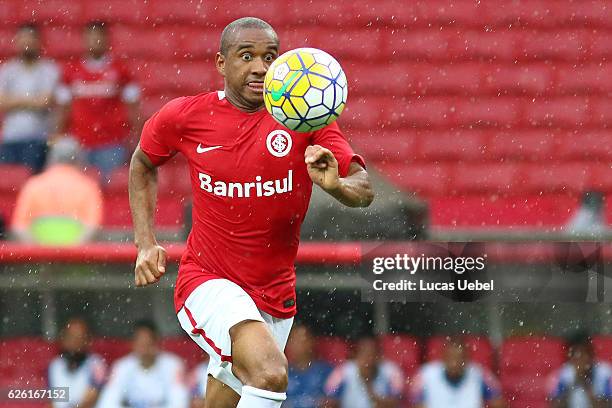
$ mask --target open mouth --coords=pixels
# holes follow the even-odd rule
[[[263,93],[264,85],[264,83],[262,82],[249,82],[248,84],[248,88],[257,93]]]

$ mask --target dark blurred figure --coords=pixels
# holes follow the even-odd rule
[[[394,408],[399,406],[404,384],[404,378],[400,368],[394,363],[381,359],[381,348],[376,338],[372,337],[364,337],[357,341],[354,359],[345,363],[333,370],[326,383],[325,390],[328,398],[324,407],[353,408]]]
[[[458,339],[450,339],[446,343],[442,361],[434,361],[423,365],[413,382],[411,390],[411,399],[415,407],[422,408],[471,408],[482,407],[499,408],[505,406],[501,394],[500,385],[492,373],[480,366],[470,362],[466,354],[465,345]]]
[[[568,339],[569,353],[569,361],[557,371],[551,375],[549,385],[550,389],[549,398],[551,402],[550,406],[556,408],[597,408],[610,407],[612,400],[612,368],[607,364],[595,361],[594,352],[590,337],[587,333],[580,332]]]
[[[572,217],[566,227],[566,231],[570,234],[575,235],[595,235],[600,234],[605,230],[606,226],[604,215],[604,195],[600,192],[594,191],[584,192],[582,199],[581,206]]]
[[[62,80],[63,84],[57,91],[57,101],[61,105],[58,129],[60,133],[66,132],[77,138],[85,150],[86,161],[100,169],[104,176],[108,176],[113,169],[126,163],[128,151],[134,149],[139,128],[139,109],[140,89],[134,80],[126,64],[112,56],[109,52],[108,26],[105,22],[96,21],[88,24],[84,31],[84,41],[87,52],[83,58],[70,63],[65,67]]]
[[[14,41],[17,57],[5,62],[0,68],[0,113],[4,113],[0,151],[0,162],[7,163],[23,164],[28,166],[35,172],[40,171],[44,165],[47,139],[51,129],[50,116],[50,108],[53,98],[53,94],[58,83],[59,71],[55,63],[50,60],[41,58],[41,36],[38,27],[33,24],[23,24],[17,31]]]
[[[148,320],[141,320],[135,324],[132,345],[132,353],[116,361],[113,365],[109,381],[102,393],[98,408],[137,407],[180,408],[187,408],[189,404],[188,392],[185,382],[185,376],[183,363],[177,356],[160,350],[158,332],[154,323]]]
[[[22,242],[46,245],[70,245],[83,244],[92,240],[101,223],[103,207],[102,193],[97,181],[82,172],[81,154],[78,142],[70,138],[58,138],[51,143],[47,166],[45,172],[29,178],[19,193],[12,221],[12,232],[16,239]]]
[[[323,361],[315,360],[314,355],[315,338],[309,328],[304,325],[298,324],[293,327],[286,347],[289,365],[289,370],[288,374],[289,382],[287,392],[287,400],[283,403],[283,407],[292,408],[316,408],[321,407],[325,399],[324,386],[326,380],[331,372],[332,367]]]
[[[69,402],[54,402],[52,406],[56,408],[66,408],[71,407],[90,408],[95,406],[100,390],[104,383],[106,375],[106,365],[101,357],[89,351],[91,337],[87,323],[82,318],[71,318],[62,330],[59,337],[60,355],[53,360],[49,367],[49,387],[69,387]]]

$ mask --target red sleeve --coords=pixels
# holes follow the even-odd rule
[[[144,124],[140,140],[140,148],[149,158],[153,164],[160,165],[174,155],[178,149],[176,144],[180,137],[181,128],[180,121],[182,103],[187,98],[181,97],[173,100],[169,102],[147,120]]]
[[[317,144],[330,150],[338,162],[339,166],[339,177],[346,177],[348,173],[351,162],[354,162],[366,168],[365,162],[362,156],[355,154],[353,150],[345,138],[336,122],[334,122],[324,128],[314,132],[312,136],[312,143]]]

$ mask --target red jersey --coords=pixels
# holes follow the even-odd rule
[[[154,164],[160,164],[179,151],[188,159],[193,195],[193,224],[181,262],[174,296],[175,308],[178,313],[191,292],[202,283],[210,279],[225,278],[239,285],[251,296],[258,308],[278,318],[287,318],[296,314],[294,263],[298,247],[300,228],[305,216],[313,187],[303,158],[307,145],[318,144],[331,150],[339,163],[340,177],[347,175],[351,161],[355,161],[365,167],[363,159],[354,153],[335,123],[312,133],[291,132],[279,124],[263,109],[251,114],[241,111],[226,100],[222,91],[174,99],[152,116],[144,125],[140,146]]]
[[[94,148],[109,144],[120,143],[128,135],[129,129],[128,115],[122,98],[125,86],[132,82],[132,78],[126,66],[122,63],[109,57],[105,57],[99,61],[83,59],[75,63],[68,63],[65,68],[63,76],[63,82],[70,92],[72,103],[68,123],[69,132],[73,135],[87,148]]]

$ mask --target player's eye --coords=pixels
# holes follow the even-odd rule
[[[271,54],[267,54],[264,59],[265,59],[266,62],[272,62],[275,58],[275,56]]]
[[[245,54],[241,54],[243,55],[241,56],[244,61],[251,61],[252,59],[252,55],[249,53],[243,53]]]

